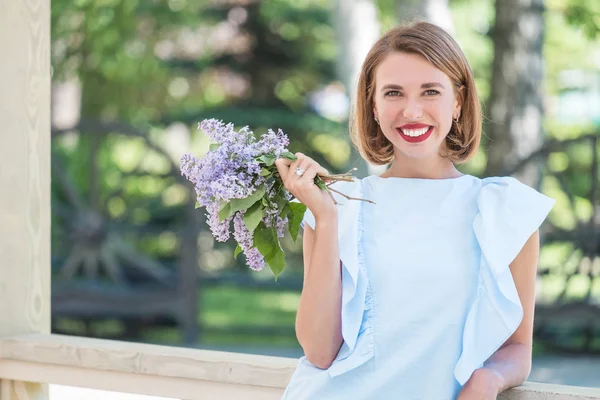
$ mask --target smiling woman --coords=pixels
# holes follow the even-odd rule
[[[446,137],[450,131],[452,119],[460,114],[461,105],[449,77],[431,64],[421,55],[402,52],[396,52],[386,56],[376,70],[375,77],[375,88],[373,96],[373,111],[379,122],[380,130],[390,143],[396,144],[397,154],[394,155],[399,165],[402,158],[428,158],[432,157],[442,158]],[[409,146],[413,143],[421,143],[432,137],[425,146]],[[402,85],[390,84],[384,82],[402,82]]]
[[[301,358],[283,399],[386,399],[495,400],[500,392],[524,382],[530,370],[535,276],[539,246],[538,230],[555,201],[510,177],[479,178],[461,173],[455,166],[470,159],[479,148],[482,117],[471,70],[459,46],[443,29],[423,21],[393,29],[377,41],[367,55],[358,82],[352,139],[365,159],[377,165],[392,164],[383,175],[366,177],[338,188],[352,198],[369,198],[373,203],[346,201],[331,212],[323,213],[309,207],[304,217],[304,282],[296,322],[296,333],[306,356]]]
[[[388,174],[415,176],[424,171],[430,178],[459,175],[453,164],[467,162],[477,151],[481,136],[481,109],[471,69],[462,51],[453,39],[440,28],[430,24],[420,23],[410,27],[397,28],[384,35],[373,47],[365,59],[359,81],[356,105],[356,114],[353,120],[352,139],[364,158],[375,165],[391,164]]]

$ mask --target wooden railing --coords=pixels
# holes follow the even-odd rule
[[[0,338],[0,378],[7,381],[50,383],[89,388],[185,399],[208,399],[263,400],[280,399],[286,385],[297,363],[295,359],[212,351],[58,335],[29,334]],[[600,399],[600,389],[533,383],[528,383],[503,393],[499,399],[540,400],[567,400]],[[25,397],[1,397],[2,400],[34,400],[25,393]]]
[[[58,335],[28,334],[0,339],[0,378],[21,381],[48,383],[184,399],[279,399],[295,365],[294,360],[281,358],[212,351]]]
[[[184,399],[261,400],[279,399],[296,365],[296,360],[290,359],[210,351],[55,335],[50,334],[50,117],[50,0],[0,0],[0,52],[3,57],[0,67],[0,119],[3,125],[0,134],[0,187],[4,193],[0,198],[0,330],[0,400],[48,400],[48,383]],[[600,399],[600,389],[595,389],[528,383],[501,394],[500,399],[541,400],[567,400]]]

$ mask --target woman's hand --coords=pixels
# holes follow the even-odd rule
[[[294,154],[297,158],[296,162],[284,158],[280,158],[274,161],[286,189],[303,204],[309,208],[315,217],[315,219],[319,219],[323,216],[336,215],[337,211],[336,205],[328,192],[319,188],[314,182],[315,177],[319,174],[328,175],[328,171],[309,157],[299,152]],[[295,171],[298,166],[305,171],[302,176],[298,176]]]
[[[501,386],[500,383],[500,377],[490,370],[485,368],[481,368],[474,371],[470,379],[466,382],[456,400],[496,400]]]

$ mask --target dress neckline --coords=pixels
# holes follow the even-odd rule
[[[466,180],[469,177],[474,177],[469,174],[464,174],[458,177],[450,178],[435,179],[427,178],[418,178],[396,177],[381,177],[377,175],[371,175],[367,177],[377,181],[382,182],[388,180],[392,181],[409,182],[457,182],[462,180]]]

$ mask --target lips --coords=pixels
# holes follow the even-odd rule
[[[430,126],[430,125],[419,123],[412,123],[410,124],[405,124],[398,128],[401,129],[409,129],[413,130],[417,129],[426,128]]]
[[[406,141],[410,143],[419,143],[427,140],[433,131],[433,127],[425,124],[406,124],[401,127],[396,129],[400,136]],[[416,130],[423,129],[428,128],[426,132],[418,136],[409,136],[404,133],[402,129],[411,130]]]

